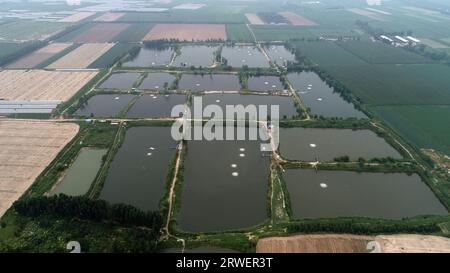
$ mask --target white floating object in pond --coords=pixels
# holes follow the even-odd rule
[[[241,61],[244,63],[247,61],[244,59]]]
[[[263,83],[266,85],[270,84],[266,81],[266,82]]]
[[[155,148],[154,147],[150,147],[150,150],[155,150]]]
[[[113,99],[118,100],[120,99],[120,97],[116,97]]]
[[[234,172],[233,171],[232,176],[236,177],[240,175],[239,174],[238,172]]]
[[[239,156],[242,158],[245,157],[245,154],[241,153]]]
[[[155,86],[156,89],[159,89],[159,86]]]
[[[165,95],[165,97],[169,97],[169,95]]]
[[[310,87],[306,88],[309,90],[312,90],[312,88]]]
[[[221,100],[216,100],[216,103],[219,103],[220,101]]]
[[[316,99],[319,101],[320,101],[324,100],[321,98]]]
[[[276,88],[276,85],[272,85],[272,88]]]
[[[245,148],[241,148],[239,149],[241,152],[245,152]]]
[[[321,183],[320,186],[322,188],[326,188],[329,186],[325,183]]]
[[[157,99],[157,96],[154,96],[153,99]]]
[[[147,153],[147,156],[151,156],[153,154],[151,153]]]
[[[263,146],[262,149],[264,152],[266,149],[266,147]]]
[[[231,164],[232,169],[233,168],[237,168],[237,164]]]
[[[318,146],[315,144],[310,144],[310,147],[315,148]]]
[[[198,84],[197,82],[196,86],[200,86],[199,82]]]
[[[155,65],[155,62],[152,62],[152,65]]]
[[[309,87],[312,87],[312,84],[308,84]]]

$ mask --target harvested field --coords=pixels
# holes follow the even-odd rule
[[[117,20],[126,14],[124,13],[118,13],[108,12],[95,19],[94,21],[103,22],[113,22]]]
[[[7,100],[48,100],[65,101],[69,99],[93,78],[95,77],[98,72],[96,71],[79,71],[75,72],[69,71],[56,71],[34,70],[27,71],[25,70],[5,70],[0,72],[0,99]]]
[[[86,68],[104,54],[112,48],[115,45],[111,43],[101,43],[99,44],[84,44],[69,53],[56,61],[49,65],[48,68],[55,69],[79,69]]]
[[[255,25],[263,25],[265,24],[263,20],[260,18],[259,17],[257,14],[253,13],[246,13],[245,15],[250,23],[250,24]]]
[[[450,239],[442,237],[435,236],[419,235],[394,235],[386,236],[382,235],[376,237],[376,241],[381,244],[381,249],[383,253],[450,253]]]
[[[265,238],[258,241],[256,249],[256,253],[355,253],[370,252],[374,248],[367,249],[367,244],[372,241],[377,242],[380,247],[379,251],[382,253],[450,253],[450,239],[436,236],[420,235],[395,235],[365,236],[338,234],[325,234],[323,235],[302,235],[287,237],[277,237]]]
[[[68,123],[59,123],[46,121],[6,120],[0,120],[0,127],[0,218],[12,204],[16,200],[28,189],[39,175],[54,159],[58,154],[72,139],[78,133],[79,125]]]
[[[304,17],[298,15],[292,12],[280,12],[279,14],[289,21],[292,25],[299,26],[310,26],[317,25],[315,22],[308,19]]]
[[[111,41],[115,37],[128,28],[130,25],[126,24],[116,23],[111,24],[105,23],[100,23],[89,29],[83,32],[79,35],[71,40],[72,42],[77,43],[105,43]]]
[[[69,43],[53,43],[29,54],[21,58],[15,62],[7,66],[9,68],[32,68],[43,62],[59,52],[61,52],[73,44]]]
[[[158,24],[144,37],[144,41],[158,40],[169,39],[173,39],[183,41],[195,41],[218,40],[226,40],[227,38],[226,30],[225,25],[221,24]]]
[[[258,241],[256,249],[256,253],[360,253],[369,252],[366,248],[368,242],[373,241],[374,238],[369,236],[343,235],[334,234],[329,235],[303,235],[287,237],[277,237],[265,238]]]
[[[94,15],[96,13],[94,12],[79,12],[74,14],[73,14],[64,18],[60,20],[59,21],[59,22],[63,22],[72,23],[81,21],[89,17]]]

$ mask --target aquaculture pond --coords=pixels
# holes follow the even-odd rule
[[[292,52],[288,50],[282,45],[268,45],[265,49],[272,62],[280,66],[286,66],[288,62],[295,62],[296,60],[295,56]]]
[[[181,54],[175,58],[173,65],[179,67],[188,67],[192,66],[199,67],[209,67],[213,65],[214,59],[214,52],[218,50],[218,47],[204,46],[183,46],[181,49]]]
[[[270,157],[264,156],[260,149],[260,141],[205,141],[188,141],[184,172],[184,178],[181,199],[181,208],[177,220],[179,229],[192,232],[226,230],[250,227],[262,223],[267,218],[266,211]]]
[[[248,85],[247,89],[251,91],[255,91],[270,92],[280,91],[285,89],[279,77],[275,76],[261,76],[257,77],[249,77],[248,80]]]
[[[362,173],[343,171],[318,171],[306,169],[287,169],[283,176],[288,189],[292,207],[295,218],[322,218],[345,217],[368,217],[392,219],[398,219],[422,215],[441,215],[448,214],[446,210],[427,186],[416,174],[410,176],[402,173]]]
[[[95,179],[100,168],[102,164],[103,157],[106,155],[107,151],[106,149],[101,149],[83,148],[80,152],[73,164],[72,164],[62,180],[51,193],[52,195],[61,194],[65,194],[71,196],[79,196],[83,195],[87,193],[92,183]]]
[[[178,94],[153,94],[151,95],[144,95],[140,97],[137,101],[131,108],[126,115],[127,118],[158,118],[169,117],[171,116],[171,112],[174,106],[186,103],[186,96]]]
[[[128,129],[123,143],[114,158],[109,169],[109,172],[100,195],[100,198],[112,203],[123,203],[132,205],[144,210],[155,210],[159,209],[159,203],[166,187],[166,179],[170,163],[176,151],[176,143],[171,136],[171,127],[133,127]]]
[[[346,101],[339,94],[335,92],[333,88],[329,86],[314,72],[303,72],[299,73],[288,73],[288,79],[293,87],[298,93],[300,97],[307,107],[311,108],[312,113],[326,117],[337,117],[348,118],[352,117],[361,118],[366,118],[364,113],[356,109],[353,104]]]
[[[202,98],[203,107],[206,107],[208,105],[219,105],[222,109],[225,116],[225,110],[227,105],[232,106],[242,105],[246,107],[250,105],[255,105],[258,109],[262,106],[267,106],[268,115],[274,117],[271,113],[272,106],[279,106],[279,119],[288,118],[293,118],[298,116],[297,108],[295,107],[293,99],[289,96],[277,96],[236,94],[218,93],[216,94],[208,94],[201,96],[196,96],[193,98]],[[194,103],[196,100],[193,100]]]
[[[287,159],[296,160],[312,161],[321,160],[333,160],[338,157],[343,156],[349,156],[351,160],[356,160],[361,157],[365,159],[392,157],[398,159],[402,158],[398,151],[391,146],[382,138],[378,136],[373,132],[368,130],[332,129],[300,128],[280,128],[280,151],[282,156]]]
[[[203,91],[237,91],[241,90],[241,86],[238,78],[236,75],[226,74],[206,74],[202,75],[198,74],[183,74],[179,83],[178,89],[182,90]]]
[[[149,73],[148,75],[143,81],[139,87],[140,89],[153,90],[165,90],[170,89],[175,79],[175,76],[171,74],[167,73]]]
[[[140,49],[139,53],[132,59],[122,64],[122,66],[127,67],[143,67],[162,66],[166,66],[170,64],[172,56],[174,52],[172,48],[157,49],[153,48],[147,48],[145,47]]]
[[[140,74],[138,73],[113,73],[107,80],[101,84],[100,88],[113,89],[131,89],[140,76]]]
[[[269,63],[267,59],[264,55],[257,47],[253,46],[224,46],[221,55],[224,60],[226,60],[226,64],[233,67],[241,67],[245,65],[249,67],[260,67],[265,68],[270,67]]]
[[[98,94],[88,99],[85,105],[81,106],[75,113],[75,115],[80,116],[89,116],[93,115],[95,117],[111,117],[115,116],[120,113],[120,111],[126,107],[135,96],[130,94]]]

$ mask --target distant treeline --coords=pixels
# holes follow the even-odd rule
[[[150,228],[155,235],[158,234],[163,222],[163,219],[159,212],[146,212],[129,205],[121,204],[110,204],[103,200],[95,200],[85,197],[73,197],[62,194],[49,197],[44,196],[29,198],[23,198],[15,202],[13,205],[14,210],[20,215],[28,217],[37,217],[42,215],[46,215],[58,217],[77,218],[83,220],[87,220],[99,222],[102,221],[111,221],[126,226],[141,226]]]

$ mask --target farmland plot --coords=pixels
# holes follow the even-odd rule
[[[86,68],[93,63],[104,54],[112,48],[115,45],[111,43],[102,43],[100,44],[84,44],[56,61],[48,66],[48,68],[55,69],[79,69]]]
[[[109,12],[100,16],[93,21],[104,22],[113,22],[117,20],[126,14],[124,13],[117,13]]]
[[[87,30],[83,32],[79,35],[71,40],[72,42],[79,43],[104,43],[109,42],[123,31],[127,29],[130,25],[126,24],[116,23],[100,23]]]
[[[61,31],[66,27],[66,24],[60,23],[51,22],[35,21],[15,21],[7,24],[3,24],[0,29],[0,41],[14,41],[19,42],[35,40],[44,40]]]
[[[77,133],[79,129],[79,125],[68,123],[58,123],[45,121],[5,120],[1,120],[0,125],[0,215],[1,217],[12,204],[15,201],[27,190],[39,175],[53,160],[57,155],[71,140]]]
[[[279,14],[289,21],[292,25],[299,26],[310,26],[317,25],[315,22],[308,19],[304,17],[298,15],[292,12],[280,12]]]
[[[31,68],[35,67],[41,63],[48,59],[54,55],[61,52],[71,46],[73,44],[67,43],[53,43],[29,54],[21,58],[12,64],[8,65],[8,68]]]
[[[68,71],[22,70],[5,70],[0,72],[0,99],[7,100],[41,100],[65,101],[69,99],[91,80],[97,75],[98,71],[76,71],[78,72]]]
[[[250,23],[250,24],[255,25],[263,25],[265,24],[263,20],[260,18],[259,17],[257,14],[253,13],[246,13],[245,15]]]
[[[77,12],[77,13],[70,15],[60,20],[59,21],[59,22],[63,22],[72,23],[79,22],[85,19],[94,15],[96,13],[94,12]]]
[[[144,41],[161,40],[167,39],[168,40],[172,39],[176,40],[185,41],[195,41],[218,40],[226,40],[227,38],[226,30],[225,25],[219,24],[158,24],[144,37]]]

